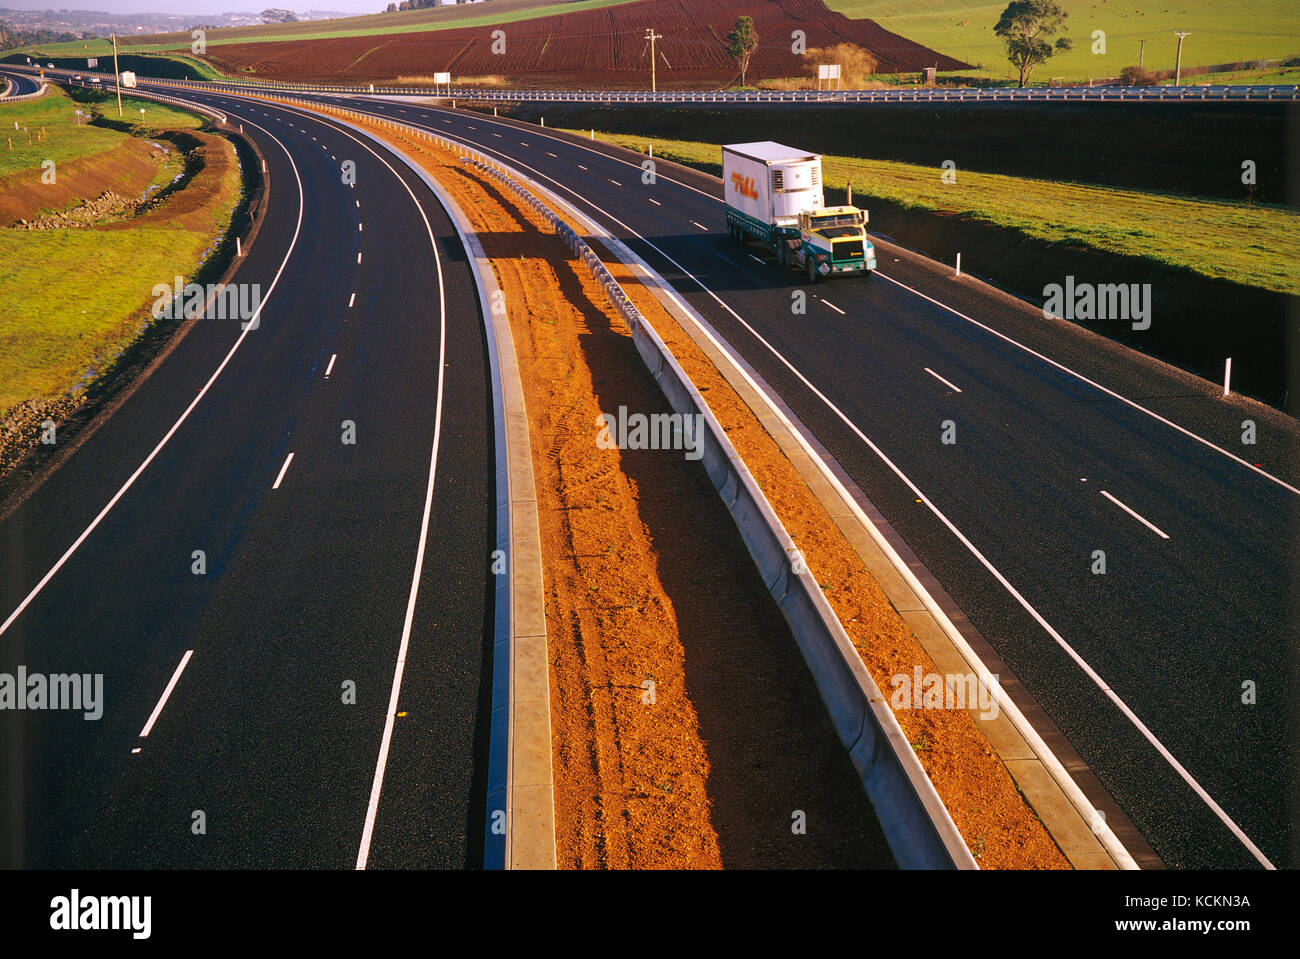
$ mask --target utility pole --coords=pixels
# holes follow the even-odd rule
[[[649,41],[649,49],[651,64],[652,92],[657,92],[656,85],[655,58],[655,41],[664,37],[656,33],[653,28],[647,28],[646,32],[645,39]]]
[[[1175,87],[1180,85],[1181,66],[1181,51],[1183,43],[1183,39],[1187,36],[1191,34],[1191,31],[1175,31],[1175,34],[1178,38],[1176,65]]]
[[[112,37],[114,62],[115,86],[117,94],[117,98],[119,117],[123,115],[121,100],[121,75],[118,68],[118,62],[116,38],[114,33]]]
[[[1143,71],[1144,49],[1145,40],[1141,38],[1140,42],[1139,63],[1139,71]]]

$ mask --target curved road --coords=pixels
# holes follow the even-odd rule
[[[1298,633],[1291,584],[1300,519],[1300,430],[1294,420],[1239,398],[1225,401],[1206,383],[1063,322],[1045,322],[1040,311],[888,243],[880,242],[881,276],[808,287],[806,316],[790,310],[798,280],[728,239],[722,224],[719,180],[664,163],[654,184],[643,183],[637,157],[582,139],[476,113],[369,98],[323,97],[462,139],[532,175],[602,223],[655,266],[744,357],[889,520],[1063,733],[1166,864],[1173,867],[1294,866],[1297,718],[1293,694]],[[1255,444],[1242,443],[1246,419],[1255,423]],[[941,441],[948,420],[955,425],[956,444]],[[780,131],[755,128],[754,139],[780,138]],[[1106,555],[1106,573],[1093,573],[1098,549]]]
[[[0,865],[36,867],[354,867],[361,856],[374,866],[464,867],[481,861],[492,632],[488,558],[494,543],[491,422],[482,324],[468,267],[451,225],[425,186],[385,152],[327,124],[274,108],[232,105],[227,110],[265,157],[271,189],[259,234],[232,281],[259,285],[263,304],[256,327],[244,331],[239,318],[198,320],[157,369],[30,495],[0,520],[0,672],[104,674],[103,715],[97,722],[69,712],[7,712],[0,754]],[[410,641],[381,793],[374,788],[400,651]],[[342,182],[342,161],[356,162],[355,186]],[[206,571],[196,575],[196,550],[202,550]]]

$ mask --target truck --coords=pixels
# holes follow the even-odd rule
[[[770,141],[722,145],[725,218],[730,236],[742,242],[755,240],[764,245],[782,267],[802,270],[811,283],[839,274],[861,274],[868,277],[877,268],[875,250],[866,233],[867,212],[850,205],[825,207],[819,155]]]
[[[122,71],[120,77],[120,83],[122,87],[131,88],[135,88],[137,85],[135,72],[130,71]]]

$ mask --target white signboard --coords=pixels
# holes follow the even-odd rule
[[[451,80],[450,72],[435,72],[434,77],[435,85],[450,84]]]
[[[840,64],[824,64],[818,66],[818,79],[826,80],[831,79],[840,79]]]
[[[98,58],[87,58],[87,65],[88,69],[92,69],[98,66]]]

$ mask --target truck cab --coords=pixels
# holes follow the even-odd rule
[[[799,251],[793,259],[796,266],[803,265],[811,282],[839,273],[869,272],[876,268],[875,249],[865,234],[866,212],[852,206],[836,206],[799,213]]]

